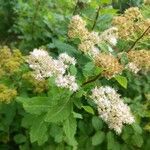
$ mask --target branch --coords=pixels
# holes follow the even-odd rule
[[[100,72],[99,74],[92,79],[89,80],[83,83],[82,86],[86,85],[99,79],[101,74]]]
[[[97,11],[96,14],[94,22],[92,28],[93,31],[95,27],[99,16],[99,12],[101,8],[101,6],[99,6]]]
[[[128,52],[133,49],[138,41],[143,38],[146,33],[147,33],[150,28],[150,25],[137,40],[136,38],[136,40],[133,44],[128,50],[127,52]]]

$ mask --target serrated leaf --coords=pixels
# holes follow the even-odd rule
[[[59,40],[53,39],[53,42],[56,47],[56,49],[57,47],[60,53],[62,52],[66,52],[70,55],[75,55],[79,53],[74,47],[70,45]]]
[[[51,108],[46,115],[45,119],[44,120],[48,122],[59,122],[65,120],[70,114],[72,110],[72,101],[71,103],[69,98],[66,102],[63,100],[59,103]]]
[[[50,104],[50,98],[48,97],[41,97],[25,98],[20,97],[18,98],[17,98],[19,102],[21,102],[23,105],[23,109],[24,107],[25,111],[31,114],[38,114],[38,115],[49,110],[52,106]]]
[[[87,112],[94,115],[94,111],[92,107],[88,106],[82,106],[83,109]]]
[[[140,147],[142,146],[144,141],[143,142],[143,137],[139,134],[134,134],[132,137],[132,142],[135,146]]]
[[[47,128],[46,123],[44,121],[43,116],[37,116],[37,118],[36,116],[32,122],[32,124],[30,132],[30,137],[31,143],[36,142],[38,142],[39,145],[41,145],[45,143],[48,139]]]
[[[70,115],[68,119],[66,120],[65,121],[63,125],[63,128],[68,140],[68,143],[73,146],[77,145],[77,143],[74,136],[75,136],[77,125],[76,119],[72,116],[74,115]]]
[[[132,124],[132,126],[135,132],[139,134],[142,134],[142,129],[137,123],[133,123],[135,124]]]
[[[56,143],[61,143],[63,140],[63,135],[64,137],[63,133],[64,135],[63,131],[62,127],[61,127],[56,124],[53,124],[51,125],[50,134],[54,139]]]
[[[93,75],[93,70],[95,66],[92,62],[90,62],[86,64],[83,69],[83,73],[85,77],[87,77]]]
[[[96,132],[92,138],[92,145],[94,145],[95,146],[100,144],[104,141],[105,137],[105,133],[100,131],[99,131],[97,132]]]
[[[115,76],[115,78],[120,85],[126,89],[127,87],[127,82],[128,84],[127,78],[119,75]]]

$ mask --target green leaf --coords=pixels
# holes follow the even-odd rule
[[[127,78],[119,75],[115,76],[115,78],[120,85],[126,89],[127,87],[127,82],[128,84]]]
[[[132,124],[132,126],[135,132],[139,134],[142,134],[142,129],[137,123],[133,123],[135,124]]]
[[[35,117],[36,116],[28,113],[26,113],[23,118],[21,123],[21,127],[28,128],[32,125],[32,121],[33,121]]]
[[[38,115],[44,112],[46,112],[53,106],[49,105],[51,104],[50,100],[51,101],[49,97],[41,97],[25,98],[20,97],[16,98],[19,99],[17,100],[23,104],[23,109],[24,107],[25,111],[31,114],[36,114]]]
[[[90,77],[88,76],[94,75],[93,72],[93,70],[95,66],[92,62],[90,62],[86,64],[83,69],[83,73],[85,77]]]
[[[114,135],[113,132],[109,131],[107,134],[107,150],[120,150],[121,148],[121,146],[117,140],[116,140]]]
[[[26,142],[26,136],[25,136],[22,134],[18,134],[14,136],[14,141],[18,144]]]
[[[31,143],[35,142],[37,141],[39,145],[41,145],[45,143],[48,139],[47,128],[46,122],[44,122],[44,118],[43,117],[45,116],[41,115],[43,116],[39,116],[35,117],[33,121],[32,122],[31,130],[30,131],[30,137]]]
[[[92,124],[95,130],[101,130],[103,126],[103,122],[102,121],[99,117],[95,116],[93,116],[92,120]]]
[[[56,124],[53,124],[51,125],[50,134],[54,139],[56,143],[61,143],[63,140],[63,135],[64,137],[63,133],[64,135],[62,127],[60,127],[60,126]]]
[[[116,150],[114,149],[115,145],[115,142],[113,133],[110,131],[107,133],[107,149],[110,150]]]
[[[72,64],[69,68],[69,71],[71,75],[76,75],[77,74],[77,70],[75,66],[73,65]]]
[[[73,116],[76,118],[83,119],[82,114],[74,112],[73,111]]]
[[[76,119],[72,116],[74,115],[70,115],[68,119],[66,119],[63,125],[63,129],[66,135],[68,140],[67,139],[68,143],[69,144],[73,146],[77,145],[77,143],[74,136],[75,136],[77,125]]]
[[[83,68],[83,75],[87,78],[91,76],[94,76],[101,73],[102,71],[102,69],[98,67],[97,67],[92,63],[94,62],[88,62]]]
[[[105,133],[100,131],[96,132],[94,136],[92,138],[92,145],[94,145],[95,146],[100,144],[104,141],[105,137]]]
[[[50,122],[59,122],[65,120],[70,114],[72,110],[72,101],[71,103],[69,98],[67,101],[64,101],[62,98],[62,101],[56,105],[51,108],[46,115],[45,120],[45,121]]]
[[[143,142],[143,137],[139,134],[134,134],[132,137],[132,142],[135,146],[140,147],[143,145],[144,141]]]
[[[56,47],[56,49],[57,47],[60,53],[62,52],[66,52],[70,55],[74,55],[79,53],[74,47],[70,45],[59,40],[53,39],[53,42]]]
[[[94,115],[94,111],[92,107],[88,106],[82,106],[83,109],[87,112]]]

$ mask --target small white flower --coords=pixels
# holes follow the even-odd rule
[[[76,62],[75,58],[71,57],[66,53],[62,53],[60,54],[58,59],[63,62],[67,64],[70,64],[75,65],[76,63]]]
[[[118,29],[116,27],[112,27],[108,29],[103,32],[102,33],[100,36],[100,43],[102,41],[106,41],[112,45],[115,46],[117,44],[118,34]]]
[[[98,48],[94,46],[94,48],[93,46],[89,52],[89,55],[95,57],[100,53],[99,49]]]
[[[57,77],[55,81],[57,86],[59,87],[63,87],[63,88],[68,86],[68,82],[70,81],[66,80],[68,79],[63,76],[61,75]]]
[[[70,75],[65,75],[63,76],[58,76],[55,81],[57,86],[60,87],[64,88],[68,88],[69,90],[74,92],[78,90],[78,86],[76,82],[75,81],[75,77]]]
[[[36,58],[43,57],[48,55],[47,51],[46,51],[42,49],[35,49],[31,52],[29,53]]]
[[[135,63],[131,62],[127,64],[126,68],[130,70],[132,72],[136,74],[141,70]]]

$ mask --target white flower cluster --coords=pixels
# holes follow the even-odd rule
[[[100,40],[103,41],[105,41],[109,43],[110,45],[115,46],[117,44],[118,34],[118,29],[116,27],[112,27],[108,29],[103,32],[102,33],[100,36]]]
[[[27,60],[28,63],[30,68],[34,70],[34,75],[37,80],[41,80],[45,78],[54,76],[56,77],[55,80],[56,84],[58,87],[69,88],[71,92],[72,91],[76,91],[78,88],[78,86],[76,82],[75,81],[75,77],[70,75],[71,74],[66,74],[69,67],[69,65],[75,65],[76,63],[76,62],[75,58],[69,56],[68,54],[64,53],[60,54],[58,58],[59,59],[54,59],[50,56],[49,56],[48,52],[42,49],[34,49],[32,53],[31,51],[30,54]]]
[[[128,69],[132,72],[136,74],[142,69],[138,67],[135,63],[131,62],[127,64],[126,67]]]
[[[97,104],[98,110],[100,116],[108,125],[110,129],[114,129],[117,134],[120,134],[122,131],[123,124],[131,124],[134,122],[134,118],[132,114],[131,113],[130,108],[126,105],[128,104],[124,104],[122,99],[121,99],[119,94],[112,88],[108,86],[104,86],[106,87],[101,87],[99,88],[95,87],[92,91],[92,95],[91,97],[95,102]]]
[[[56,83],[58,87],[63,87],[63,88],[67,87],[71,90],[69,91],[74,91],[78,90],[78,86],[76,82],[75,81],[75,77],[70,75],[65,75],[63,76],[61,75],[56,78]]]
[[[64,63],[67,64],[71,65],[75,65],[76,63],[76,62],[75,58],[71,57],[66,53],[61,53],[63,54],[60,54],[58,59]]]

